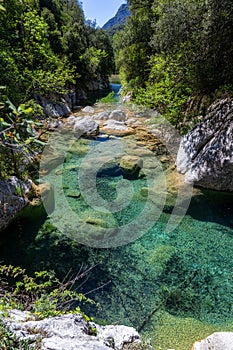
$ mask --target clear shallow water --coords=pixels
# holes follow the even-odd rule
[[[105,287],[96,290],[89,295],[102,305],[102,309],[87,309],[99,322],[132,325],[141,331],[151,343],[154,349],[158,350],[160,345],[162,350],[173,348],[177,350],[189,350],[193,341],[202,338],[215,331],[232,329],[233,319],[233,244],[233,223],[232,212],[233,206],[232,195],[206,191],[196,191],[186,215],[179,226],[170,234],[165,230],[172,208],[170,200],[165,206],[161,215],[153,227],[144,235],[130,244],[121,247],[109,249],[98,249],[81,246],[57,231],[46,217],[39,215],[39,209],[30,214],[31,219],[21,219],[2,233],[0,251],[2,260],[16,264],[22,264],[30,269],[53,268],[62,275],[71,267],[76,272],[82,263],[87,266],[98,264],[86,283],[81,287],[82,291],[88,292],[110,281]],[[108,225],[108,216],[103,214],[96,215],[94,210],[87,205],[80,194],[78,179],[78,167],[91,146],[90,141],[81,141],[79,146],[67,156],[63,169],[63,187],[71,208],[85,218],[91,218],[93,225]],[[147,186],[146,178],[130,179],[133,185],[134,196],[127,208],[114,215],[119,225],[132,220],[140,214],[145,203],[145,197],[140,195],[140,191]],[[117,198],[116,186],[123,176],[120,172],[112,177],[111,172],[101,172],[97,178],[97,190],[107,201]]]

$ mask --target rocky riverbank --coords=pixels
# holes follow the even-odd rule
[[[87,322],[81,314],[68,314],[55,317],[49,317],[42,320],[35,320],[34,316],[28,312],[24,312],[19,310],[11,310],[9,317],[3,318],[3,322],[6,326],[17,338],[17,339],[22,341],[29,340],[29,348],[34,348],[34,346],[42,350],[109,350],[111,349],[120,350],[128,349],[141,350],[141,340],[138,333],[134,328],[121,325],[113,325],[101,326],[93,322]]]
[[[110,325],[102,326],[87,320],[80,314],[68,314],[54,317],[50,317],[39,320],[35,320],[35,318],[31,313],[13,309],[8,316],[2,319],[3,324],[13,333],[19,341],[29,341],[29,349],[33,349],[36,345],[38,349],[45,350],[108,350],[112,349],[119,350],[154,350],[151,346],[142,344],[141,338],[138,332],[132,327],[128,327],[121,325]],[[232,350],[233,338],[233,332],[216,332],[204,339],[194,343],[191,350]],[[165,349],[168,350],[177,350],[175,349]]]
[[[62,109],[59,104],[49,107],[53,112],[53,116],[60,117],[55,119],[56,123],[51,123],[49,128],[50,132],[57,130],[62,134],[68,131],[74,134],[77,138],[84,137],[97,137],[100,139],[107,139],[111,137],[127,137],[133,135],[138,146],[145,147],[154,153],[166,167],[173,164],[175,158],[167,151],[166,146],[158,133],[162,130],[155,129],[155,125],[150,125],[150,119],[154,112],[140,112],[127,109],[122,105],[116,107],[115,105],[97,105],[95,108],[88,106],[73,114],[72,115],[69,109],[65,109],[65,114],[70,115],[64,119],[63,110],[66,106],[65,101]],[[33,185],[33,193],[29,194],[32,189],[32,181],[30,180],[24,182],[12,176],[10,179],[0,181],[0,230],[4,229],[18,214],[24,208],[30,203],[28,196],[32,199],[33,195],[40,198],[40,190]],[[130,163],[133,167],[135,162],[134,156],[136,151],[132,150],[132,154],[127,159],[128,167]],[[50,164],[61,160],[55,149]],[[137,158],[137,162],[142,163],[141,158],[145,155],[141,149],[140,154],[136,154]],[[121,166],[122,170],[125,166],[125,161],[121,160]],[[125,169],[125,171],[131,172],[132,169]],[[45,105],[49,106],[49,102]],[[60,118],[63,114],[63,119]]]
[[[214,102],[208,109],[206,117],[187,134],[182,139],[177,157],[177,168],[180,173],[185,174],[185,179],[187,183],[189,183],[206,188],[223,191],[233,191],[233,179],[232,175],[233,163],[233,99],[227,98]]]

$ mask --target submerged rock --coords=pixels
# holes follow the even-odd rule
[[[194,343],[194,344],[191,350],[232,350],[233,348],[233,332],[216,332],[209,336],[205,339]]]
[[[143,162],[141,158],[136,156],[126,155],[127,156],[123,156],[120,161],[120,167],[125,174],[128,175],[134,176],[138,175],[143,166]]]
[[[33,316],[28,313],[17,310],[12,310],[9,318],[5,318],[4,322],[8,327],[16,336],[18,339],[23,340],[29,339],[32,347],[40,338],[41,349],[44,350],[99,350],[110,350],[108,349],[122,350],[126,344],[140,344],[140,337],[137,331],[133,327],[119,326],[115,326],[111,325],[107,326],[101,326],[92,322],[85,321],[82,315],[78,314],[75,315],[71,314],[63,315],[55,317],[50,317],[37,321],[27,319],[33,319]]]
[[[228,98],[223,100],[219,100],[212,104],[208,110],[208,114],[201,123],[194,127],[181,141],[176,163],[177,165],[177,169],[180,173],[185,174],[185,182],[216,190],[233,191],[233,111],[233,99]]]

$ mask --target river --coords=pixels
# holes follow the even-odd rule
[[[215,331],[232,330],[233,318],[233,280],[232,276],[233,254],[233,226],[232,211],[233,207],[232,194],[195,189],[188,210],[180,224],[170,233],[166,229],[175,202],[168,196],[159,216],[145,234],[126,245],[111,248],[91,247],[80,244],[58,230],[41,207],[34,209],[20,217],[1,233],[1,243],[0,247],[1,261],[24,266],[30,271],[42,269],[53,269],[62,277],[70,268],[76,273],[81,265],[85,267],[97,264],[87,280],[79,289],[101,304],[101,309],[93,307],[85,309],[99,322],[130,325],[139,329],[153,349],[165,350],[169,348],[180,350],[189,350],[194,341],[205,337]],[[112,219],[106,212],[95,214],[93,209],[80,194],[78,179],[79,168],[89,153],[99,147],[100,140],[79,140],[75,146],[76,151],[68,152],[62,171],[62,184],[68,202],[73,211],[86,218],[94,225],[101,223],[103,227],[108,227],[114,219],[119,226],[136,220],[141,214],[145,205],[145,189],[148,185],[144,176],[128,180],[134,192],[130,202],[122,210],[118,210]],[[117,186],[124,180],[121,173],[112,167],[110,171],[102,171],[96,178],[96,187],[100,196],[110,203],[117,199]],[[106,148],[110,139],[105,142]],[[137,228],[135,223],[135,233]]]

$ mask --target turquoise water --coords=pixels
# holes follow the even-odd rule
[[[121,87],[121,85],[119,84],[110,84],[110,88],[109,89],[99,90],[95,92],[90,92],[87,96],[87,102],[85,99],[84,103],[87,104],[93,104],[98,100],[102,98],[107,96],[110,93],[108,92],[114,91],[115,96],[113,97],[119,98],[119,91]]]
[[[97,264],[87,281],[79,288],[102,305],[100,310],[94,307],[85,311],[93,315],[98,322],[123,324],[134,326],[144,334],[154,349],[165,349],[172,347],[177,350],[189,350],[193,341],[218,329],[222,330],[229,329],[233,323],[233,221],[232,212],[233,206],[232,195],[205,190],[195,190],[186,215],[178,227],[173,232],[167,232],[166,228],[172,209],[172,201],[167,202],[161,214],[153,226],[146,234],[127,245],[106,249],[87,247],[79,244],[57,230],[52,222],[43,215],[39,215],[40,209],[34,210],[27,219],[23,218],[19,219],[1,234],[1,260],[25,266],[29,269],[50,268],[54,269],[61,275],[66,273],[69,268],[77,272],[82,263],[86,267]],[[81,140],[67,156],[63,169],[63,187],[69,205],[79,216],[92,222],[94,228],[99,225],[106,228],[113,220],[119,227],[140,216],[146,202],[145,189],[148,185],[146,176],[129,179],[133,189],[133,195],[129,204],[111,217],[104,213],[98,213],[88,205],[80,194],[78,168],[87,152],[96,145],[96,141],[85,141]],[[109,202],[117,199],[117,184],[124,179],[124,174],[118,169],[116,163],[100,169],[96,181],[97,192]],[[186,324],[187,319],[190,329]]]

